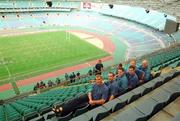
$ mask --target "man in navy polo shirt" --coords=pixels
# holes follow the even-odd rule
[[[144,72],[138,69],[136,65],[136,60],[131,60],[130,62],[130,66],[133,66],[135,68],[135,72],[138,77],[139,81],[139,84],[142,84],[144,81]]]
[[[150,80],[150,76],[151,72],[148,66],[148,61],[147,60],[143,60],[141,66],[138,67],[138,69],[144,72],[144,82],[146,82]]]
[[[96,81],[92,88],[92,90],[88,95],[89,100],[89,104],[92,106],[102,105],[103,104],[108,100],[108,88],[103,82],[102,76],[100,75],[96,75]]]
[[[122,94],[127,91],[128,87],[128,80],[126,76],[126,74],[124,68],[119,68],[118,71],[117,78],[116,76],[116,81],[118,85],[120,95],[121,94]]]
[[[105,83],[109,89],[109,101],[114,99],[114,98],[118,96],[119,90],[117,82],[115,81],[115,77],[114,73],[110,72],[109,71],[108,78],[108,82]]]
[[[135,67],[134,66],[130,66],[128,70],[128,73],[125,75],[127,75],[128,83],[128,88],[131,89],[136,87],[137,86],[138,86],[139,81],[138,77],[135,72]]]

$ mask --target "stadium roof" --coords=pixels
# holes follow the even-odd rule
[[[82,0],[80,1],[85,1],[100,2],[114,4],[120,4],[125,5],[136,6],[140,6],[147,9],[152,10],[150,9],[154,10],[157,10],[163,12],[164,12],[171,15],[176,16],[178,22],[180,22],[180,0]],[[79,1],[77,0],[72,0],[75,1]]]

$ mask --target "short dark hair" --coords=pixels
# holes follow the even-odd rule
[[[129,65],[129,69],[131,69],[135,70],[135,67],[131,65],[130,67]]]
[[[120,70],[124,72],[126,70],[124,68],[120,68],[117,70]]]
[[[118,66],[121,67],[123,66],[122,63],[119,63]]]
[[[96,78],[100,77],[102,80],[102,77],[99,73],[98,75],[97,73]]]
[[[116,75],[112,72],[109,72],[110,75],[111,73],[114,77]]]

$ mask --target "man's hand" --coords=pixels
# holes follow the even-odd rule
[[[89,104],[91,105],[95,105],[93,101],[94,100],[89,100]]]
[[[143,84],[144,82],[144,80],[139,80],[140,84]]]

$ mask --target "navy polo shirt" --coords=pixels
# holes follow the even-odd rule
[[[106,102],[108,98],[108,87],[104,84],[100,85],[94,84],[92,88],[91,95],[92,93],[92,100],[97,100],[104,99]]]
[[[139,80],[141,80],[142,76],[144,73],[143,71],[136,68],[135,72],[138,77]]]
[[[130,87],[131,85],[133,89],[135,87],[139,84],[139,80],[137,75],[136,74],[132,75],[131,76],[128,72],[127,74],[128,84]]]
[[[109,96],[113,96],[111,95],[116,96],[118,95],[118,93],[119,90],[117,82],[114,80],[112,81],[110,81],[106,82],[106,84],[109,89]]]
[[[138,68],[138,69],[144,72],[145,76],[144,77],[144,81],[146,82],[150,80],[150,76],[151,72],[149,68],[147,67],[148,68],[144,68],[141,66],[139,67]]]
[[[123,76],[118,76],[116,79],[119,89],[120,93],[122,91],[124,91],[128,89],[128,80],[126,76],[126,74],[121,75]]]

